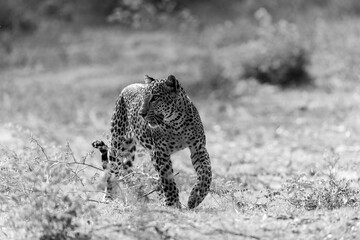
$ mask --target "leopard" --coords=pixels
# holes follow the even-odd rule
[[[177,78],[173,75],[158,79],[145,75],[144,83],[134,83],[127,86],[121,91],[116,103],[111,119],[109,146],[100,140],[93,141],[92,146],[100,151],[103,168],[110,170],[106,179],[105,200],[113,200],[113,180],[120,177],[122,171],[132,168],[137,147],[142,147],[149,153],[151,162],[159,176],[159,183],[165,199],[165,205],[180,208],[179,191],[174,178],[174,172],[171,159],[171,155],[186,148],[190,149],[190,158],[196,173],[196,182],[192,188],[187,204],[188,209],[196,208],[205,198],[209,192],[212,179],[211,161],[206,146],[206,138],[203,124],[197,109]]]

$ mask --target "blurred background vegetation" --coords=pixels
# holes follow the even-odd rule
[[[0,0],[0,87],[3,112],[1,121],[26,123],[31,129],[51,129],[53,124],[62,130],[51,134],[50,138],[62,142],[61,132],[83,131],[81,134],[94,134],[86,128],[96,125],[98,130],[107,128],[114,99],[125,85],[136,82],[141,82],[145,74],[156,77],[165,77],[170,74],[176,75],[191,95],[202,100],[212,96],[222,99],[236,99],[251,92],[254,88],[247,85],[254,78],[259,83],[266,83],[282,87],[305,86],[321,86],[327,89],[353,83],[359,77],[359,69],[360,3],[356,0],[256,0],[183,0],[61,0]],[[226,107],[220,111],[234,112]]]
[[[292,1],[280,0],[195,0],[107,0],[101,1],[89,0],[0,0],[0,69],[13,68],[54,69],[95,64],[126,64],[124,60],[131,49],[138,49],[139,45],[147,40],[126,38],[131,42],[126,45],[124,35],[132,36],[144,32],[148,33],[144,38],[161,33],[176,38],[169,40],[180,44],[196,46],[194,51],[188,51],[189,56],[183,57],[181,45],[177,62],[189,61],[197,66],[197,70],[191,69],[175,70],[188,77],[188,71],[194,71],[189,75],[196,81],[206,79],[210,85],[215,86],[229,80],[254,77],[261,82],[282,85],[297,85],[311,82],[312,78],[308,71],[311,58],[310,53],[314,45],[316,28],[321,19],[334,20],[358,15],[360,11],[360,2],[355,0],[296,0]],[[161,55],[169,55],[169,51],[161,49],[165,40],[153,39],[158,48],[156,54],[149,49],[142,53],[145,57],[161,60]],[[149,62],[137,58],[144,66]]]

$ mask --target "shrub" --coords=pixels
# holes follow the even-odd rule
[[[37,27],[37,20],[36,16],[33,11],[26,8],[21,1],[16,1],[6,0],[4,1],[0,1],[0,35],[2,31],[15,32],[22,32],[26,33],[33,32]]]
[[[224,77],[235,80],[241,78],[255,78],[261,83],[266,83],[283,86],[296,86],[311,83],[311,77],[307,70],[308,65],[310,62],[310,55],[307,47],[304,43],[296,26],[284,20],[274,23],[270,14],[264,9],[259,9],[255,15],[259,22],[259,25],[256,30],[258,35],[255,38],[244,43],[231,43],[227,46],[222,47],[216,52],[218,61],[224,68]]]
[[[70,0],[58,1],[60,0],[41,0],[37,1],[25,0],[4,0],[0,2],[0,42],[1,40],[1,36],[5,32],[13,34],[24,34],[33,33],[39,26],[41,22],[46,18],[50,18],[60,20],[64,20],[68,21],[72,20],[74,12],[75,4]]]
[[[350,187],[351,182],[345,179],[338,179],[331,177],[328,179],[310,179],[303,175],[300,175],[288,181],[286,187],[290,197],[288,199],[289,203],[299,208],[304,208],[307,210],[312,210],[321,208],[325,208],[331,210],[347,206],[355,206],[358,202],[357,198],[358,192]]]
[[[360,13],[360,2],[356,0],[348,0],[344,1],[340,0],[329,0],[330,2],[328,9],[329,9],[329,15],[334,14],[335,14],[342,17],[344,14],[351,15],[359,15]]]
[[[85,166],[85,158],[80,162],[76,162],[70,147],[59,151],[43,146],[38,140],[32,139],[32,144],[28,147],[21,150],[16,153],[4,147],[0,147],[0,151],[2,155],[0,165],[0,195],[3,196],[2,203],[2,210],[4,210],[6,222],[6,229],[10,230],[21,229],[18,233],[18,239],[22,239],[23,234],[26,238],[47,240],[54,239],[90,239],[88,232],[80,227],[80,217],[88,216],[95,213],[93,205],[87,201],[89,196],[83,184],[86,180],[82,175],[84,168],[78,168],[81,165]]]
[[[328,165],[329,172],[325,174],[325,178],[320,178],[317,176],[308,177],[303,174],[296,177],[288,181],[285,187],[288,202],[298,208],[304,208],[307,210],[312,210],[321,208],[325,208],[331,210],[343,207],[348,207],[355,206],[359,203],[358,197],[360,191],[351,186],[352,181],[345,179],[337,179],[335,172],[335,167],[339,159],[339,156],[333,152],[324,157]]]
[[[282,20],[280,22],[273,24],[270,16],[265,9],[261,9],[256,12],[256,16],[260,24],[258,31],[258,38],[242,45],[240,50],[241,50],[242,77],[247,78],[254,78],[263,83],[267,83],[284,86],[293,85],[300,85],[305,83],[309,83],[311,79],[306,68],[309,62],[309,52],[302,42],[298,31],[295,25]]]

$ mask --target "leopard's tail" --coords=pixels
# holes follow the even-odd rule
[[[109,161],[108,156],[108,147],[103,141],[99,140],[95,140],[92,144],[92,146],[100,151],[101,155],[102,166],[105,171],[106,169]]]

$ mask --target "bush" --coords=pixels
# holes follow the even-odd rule
[[[311,210],[323,208],[331,210],[343,207],[350,207],[357,206],[359,202],[359,190],[354,188],[351,181],[346,179],[338,179],[335,174],[336,170],[335,167],[339,160],[339,156],[331,150],[330,152],[325,155],[324,159],[328,166],[329,172],[322,177],[315,175],[311,177],[308,177],[303,174],[296,177],[288,181],[285,187],[288,202],[298,208],[304,208],[307,210]]]
[[[260,25],[258,31],[258,39],[249,42],[242,45],[240,49],[241,53],[242,77],[247,78],[254,78],[263,83],[267,83],[284,86],[293,85],[299,85],[309,83],[311,79],[306,68],[309,63],[309,53],[307,49],[304,45],[297,29],[295,25],[289,23],[283,20],[273,25],[271,17],[265,9],[261,9],[256,12],[256,17],[259,21]]]
[[[23,235],[28,239],[40,239],[44,240],[57,239],[90,239],[89,232],[80,227],[81,218],[95,213],[94,207],[88,200],[88,193],[89,189],[84,189],[84,183],[88,180],[82,175],[83,169],[78,168],[79,164],[84,166],[87,156],[80,162],[76,162],[72,151],[68,145],[66,149],[57,150],[43,145],[32,137],[32,144],[23,148],[22,151],[14,152],[4,147],[0,146],[1,157],[0,162],[0,200],[2,203],[2,217],[6,220],[5,229],[17,232],[17,239],[25,239]]]
[[[0,1],[0,34],[5,31],[13,33],[32,33],[39,27],[39,23],[46,17],[55,19],[60,20],[64,20],[68,21],[72,20],[76,5],[70,0],[58,1],[60,0],[40,0],[36,1],[32,0],[14,0],[16,1],[8,0]]]
[[[22,5],[21,1],[14,1],[6,0],[0,2],[0,35],[2,31],[13,32],[25,32],[23,33],[33,32],[37,27],[37,21],[36,16],[33,11],[29,10]]]
[[[316,209],[325,208],[330,210],[337,209],[343,207],[350,207],[358,205],[358,192],[350,187],[351,182],[345,179],[338,180],[332,176],[329,176],[329,179],[314,179],[308,178],[304,175],[300,175],[288,181],[286,187],[287,191],[289,195],[288,202],[298,208],[303,208],[307,210],[312,210]]]

